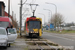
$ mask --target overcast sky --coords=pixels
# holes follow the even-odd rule
[[[25,3],[35,3],[39,4],[39,5],[36,10],[36,15],[37,17],[41,17],[44,24],[44,16],[37,13],[41,13],[45,15],[45,22],[48,22],[48,19],[52,17],[50,16],[49,18],[49,11],[43,10],[44,9],[48,9],[52,11],[52,14],[56,13],[55,12],[55,6],[50,4],[46,4],[45,2],[52,3],[56,4],[57,8],[57,12],[63,15],[64,19],[66,23],[69,22],[67,23],[74,22],[75,22],[75,0],[33,0],[34,1],[32,2],[32,0],[27,0],[28,1]],[[11,12],[12,12],[13,10],[16,15],[16,18],[19,22],[19,7],[21,6],[17,5],[20,3],[20,0],[10,0],[11,2]],[[8,0],[4,0],[6,6],[5,11],[9,12],[8,11]],[[23,8],[23,12],[25,8],[29,8],[29,9],[31,8],[27,5],[24,5]],[[31,13],[31,11],[27,12],[25,13]],[[22,1],[24,2],[25,0]],[[28,16],[27,15],[27,17],[28,17]],[[12,14],[12,13],[11,13],[11,14]]]

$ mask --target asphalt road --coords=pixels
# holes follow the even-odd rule
[[[69,46],[70,47],[71,45],[71,48],[74,47],[74,50],[75,50],[75,35],[63,34],[57,34],[44,32],[42,36],[44,38],[54,42],[60,45],[65,46]],[[22,49],[26,47],[22,47],[20,46],[25,46],[25,42],[24,41],[26,40],[22,39],[18,39],[15,44],[16,44],[16,46],[12,46],[7,48],[8,49],[0,49],[1,50],[23,50],[25,49]],[[23,41],[23,42],[22,43],[22,41]],[[17,45],[18,44],[20,45]]]
[[[56,43],[63,46],[68,46],[71,47],[69,46],[74,47],[74,50],[75,50],[75,35],[64,34],[60,34],[50,33],[44,32],[42,36],[44,38],[54,42],[55,43]]]

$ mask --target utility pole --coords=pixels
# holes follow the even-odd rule
[[[17,21],[16,18],[16,13],[15,16],[15,21]]]
[[[21,29],[22,27],[22,7],[26,2],[27,0],[23,3],[22,4],[22,0],[20,0],[21,4],[20,2],[20,36],[22,36],[21,32],[22,33]]]
[[[20,36],[22,36],[22,33],[21,35],[22,31],[21,31],[22,25],[22,0],[21,1],[20,12]]]
[[[12,10],[12,25],[13,23],[13,18],[14,14],[13,16],[14,12]]]
[[[8,0],[8,17],[10,17],[10,0]]]

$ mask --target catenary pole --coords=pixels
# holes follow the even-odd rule
[[[10,0],[8,0],[8,17],[10,17]]]
[[[21,32],[22,24],[22,0],[21,1],[20,12],[20,36],[22,36],[22,30]]]

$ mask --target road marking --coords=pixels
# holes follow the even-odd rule
[[[69,38],[75,38],[75,36],[74,35],[62,34],[53,34],[59,36],[60,36],[60,35],[65,37],[66,38],[65,36],[69,36]]]
[[[60,37],[52,35],[48,34],[50,35],[45,34],[48,36],[50,36],[60,38],[68,40],[75,41],[75,40],[62,37]]]
[[[56,35],[61,36],[59,35],[64,36],[64,39],[66,35],[72,37],[70,38],[75,38],[75,35],[71,35],[65,34],[56,34],[48,33],[48,34],[52,35]],[[48,32],[44,32],[46,33]],[[68,38],[67,37],[67,39],[68,39]]]
[[[73,36],[75,36],[75,35],[65,34],[61,34],[61,35]],[[60,35],[60,34],[56,34],[54,33],[56,35]],[[49,33],[49,34],[53,34],[53,33]],[[49,32],[44,32],[47,33]]]
[[[75,36],[75,35],[65,34],[62,35],[73,36]]]

